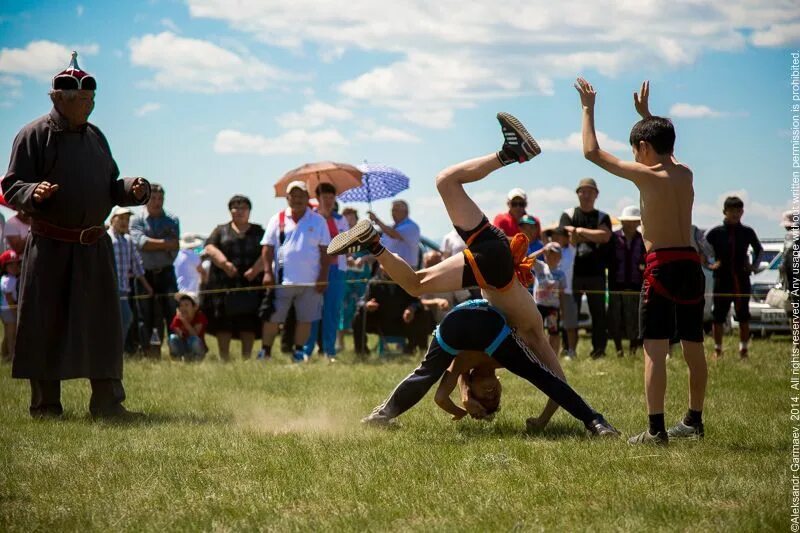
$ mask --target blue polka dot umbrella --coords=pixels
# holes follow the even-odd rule
[[[399,170],[385,165],[365,163],[357,167],[363,173],[361,185],[343,192],[338,197],[341,202],[371,202],[379,199],[390,198],[409,188],[409,177]]]

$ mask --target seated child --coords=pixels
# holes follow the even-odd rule
[[[200,310],[197,296],[190,292],[178,292],[175,297],[178,302],[178,308],[170,326],[170,333],[168,341],[171,357],[176,358],[184,357],[186,361],[201,360],[205,355],[207,349],[204,338],[208,322],[204,313]]]
[[[560,296],[566,288],[566,277],[564,273],[559,267],[562,255],[561,245],[556,242],[550,242],[540,250],[528,256],[534,258],[544,255],[545,262],[535,261],[533,267],[535,276],[534,297],[538,309],[542,316],[545,329],[548,334],[550,344],[555,353],[559,353],[560,345],[559,323],[560,317]]]
[[[0,254],[0,270],[2,270],[2,278],[0,278],[0,317],[3,323],[5,336],[3,342],[3,358],[12,362],[15,351],[15,344],[17,317],[18,282],[21,266],[21,260],[14,250],[8,250]]]

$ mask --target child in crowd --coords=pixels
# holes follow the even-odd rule
[[[5,360],[12,361],[14,357],[17,319],[18,281],[21,260],[15,250],[8,250],[0,254],[0,267],[2,274],[0,281],[0,317],[3,323],[5,336],[3,341],[4,349],[3,355]]]
[[[196,294],[189,292],[180,292],[175,295],[178,302],[178,308],[170,326],[169,345],[170,353],[173,358],[183,357],[187,360],[201,360],[205,355],[207,349],[204,338],[208,322],[206,317],[199,307],[199,302]]]
[[[555,353],[559,353],[560,347],[559,325],[560,313],[560,296],[566,286],[566,278],[564,272],[559,269],[562,252],[561,245],[555,242],[551,242],[528,257],[538,258],[543,254],[545,262],[538,260],[534,262],[533,269],[535,275],[534,298],[543,319],[544,327],[548,334],[549,342]]]
[[[576,253],[575,248],[570,242],[570,236],[566,229],[560,226],[546,230],[550,241],[559,244],[561,248],[561,257],[557,269],[564,273],[565,279],[565,285],[560,295],[561,311],[561,322],[562,334],[565,346],[563,354],[567,360],[575,359],[578,334],[579,307],[572,294],[572,285],[574,261]]]

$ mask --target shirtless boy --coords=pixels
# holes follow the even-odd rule
[[[594,111],[596,91],[585,79],[579,77],[575,85],[582,104],[582,131],[584,156],[608,172],[631,181],[636,185],[640,193],[642,231],[647,251],[645,278],[640,298],[640,334],[644,340],[645,364],[645,388],[650,428],[628,440],[632,444],[644,443],[667,444],[670,438],[703,438],[704,430],[701,418],[707,379],[707,369],[703,345],[704,278],[698,253],[691,247],[690,237],[692,208],[694,197],[692,171],[673,157],[675,132],[670,119],[651,115],[648,108],[649,82],[644,82],[640,94],[634,93],[635,108],[642,118],[631,130],[630,141],[635,161],[624,161],[600,149],[595,132]],[[670,340],[675,332],[680,339],[684,356],[689,369],[689,409],[684,419],[667,432],[664,423],[664,401],[666,390],[666,358]]]
[[[420,401],[437,380],[442,379],[435,398],[436,403],[457,420],[468,414],[480,419],[498,409],[500,400],[500,384],[493,370],[502,367],[530,382],[581,422],[591,436],[617,437],[619,433],[595,411],[564,381],[557,377],[536,358],[523,341],[507,324],[502,312],[488,304],[487,300],[470,300],[457,306],[447,314],[437,328],[426,356],[417,368],[397,386],[387,400],[362,421],[371,425],[386,425]],[[459,376],[467,376],[469,383],[464,403],[466,410],[454,404],[450,397],[458,382]],[[527,420],[529,429],[542,429],[547,423],[554,412],[546,407],[541,416]]]
[[[366,249],[376,256],[386,273],[407,292],[415,296],[428,293],[446,292],[480,285],[484,297],[507,317],[509,324],[546,366],[560,378],[567,381],[545,334],[541,316],[526,286],[532,281],[531,262],[525,258],[528,244],[524,235],[518,234],[510,243],[503,232],[491,224],[464,189],[464,184],[480,180],[499,168],[517,162],[526,162],[540,153],[539,146],[517,118],[501,112],[497,116],[505,141],[498,152],[462,162],[444,170],[436,178],[436,185],[453,226],[468,246],[464,252],[450,257],[436,265],[416,272],[397,255],[387,251],[380,242],[378,235],[368,220],[363,220],[348,231],[338,235],[329,244],[328,253],[332,255],[352,252]],[[547,405],[554,410],[558,407],[552,400]]]

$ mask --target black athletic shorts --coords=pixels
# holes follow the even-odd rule
[[[703,319],[705,279],[697,252],[691,247],[684,248],[666,248],[657,250],[648,254],[643,286],[640,297],[639,313],[640,335],[641,339],[674,339],[703,342]]]
[[[740,276],[735,279],[729,279],[719,278],[714,280],[713,293],[714,292],[712,314],[714,323],[723,324],[727,319],[728,313],[732,303],[734,308],[734,315],[737,321],[742,322],[749,322],[751,317],[749,310],[749,306],[751,289],[751,284],[748,276]]]
[[[463,253],[465,257],[465,264],[462,279],[462,287],[471,287],[478,286],[485,289],[504,290],[510,287],[515,275],[513,259],[508,239],[503,231],[489,223],[488,219],[484,216],[478,226],[468,231],[455,227],[456,231],[467,244],[467,248]]]

